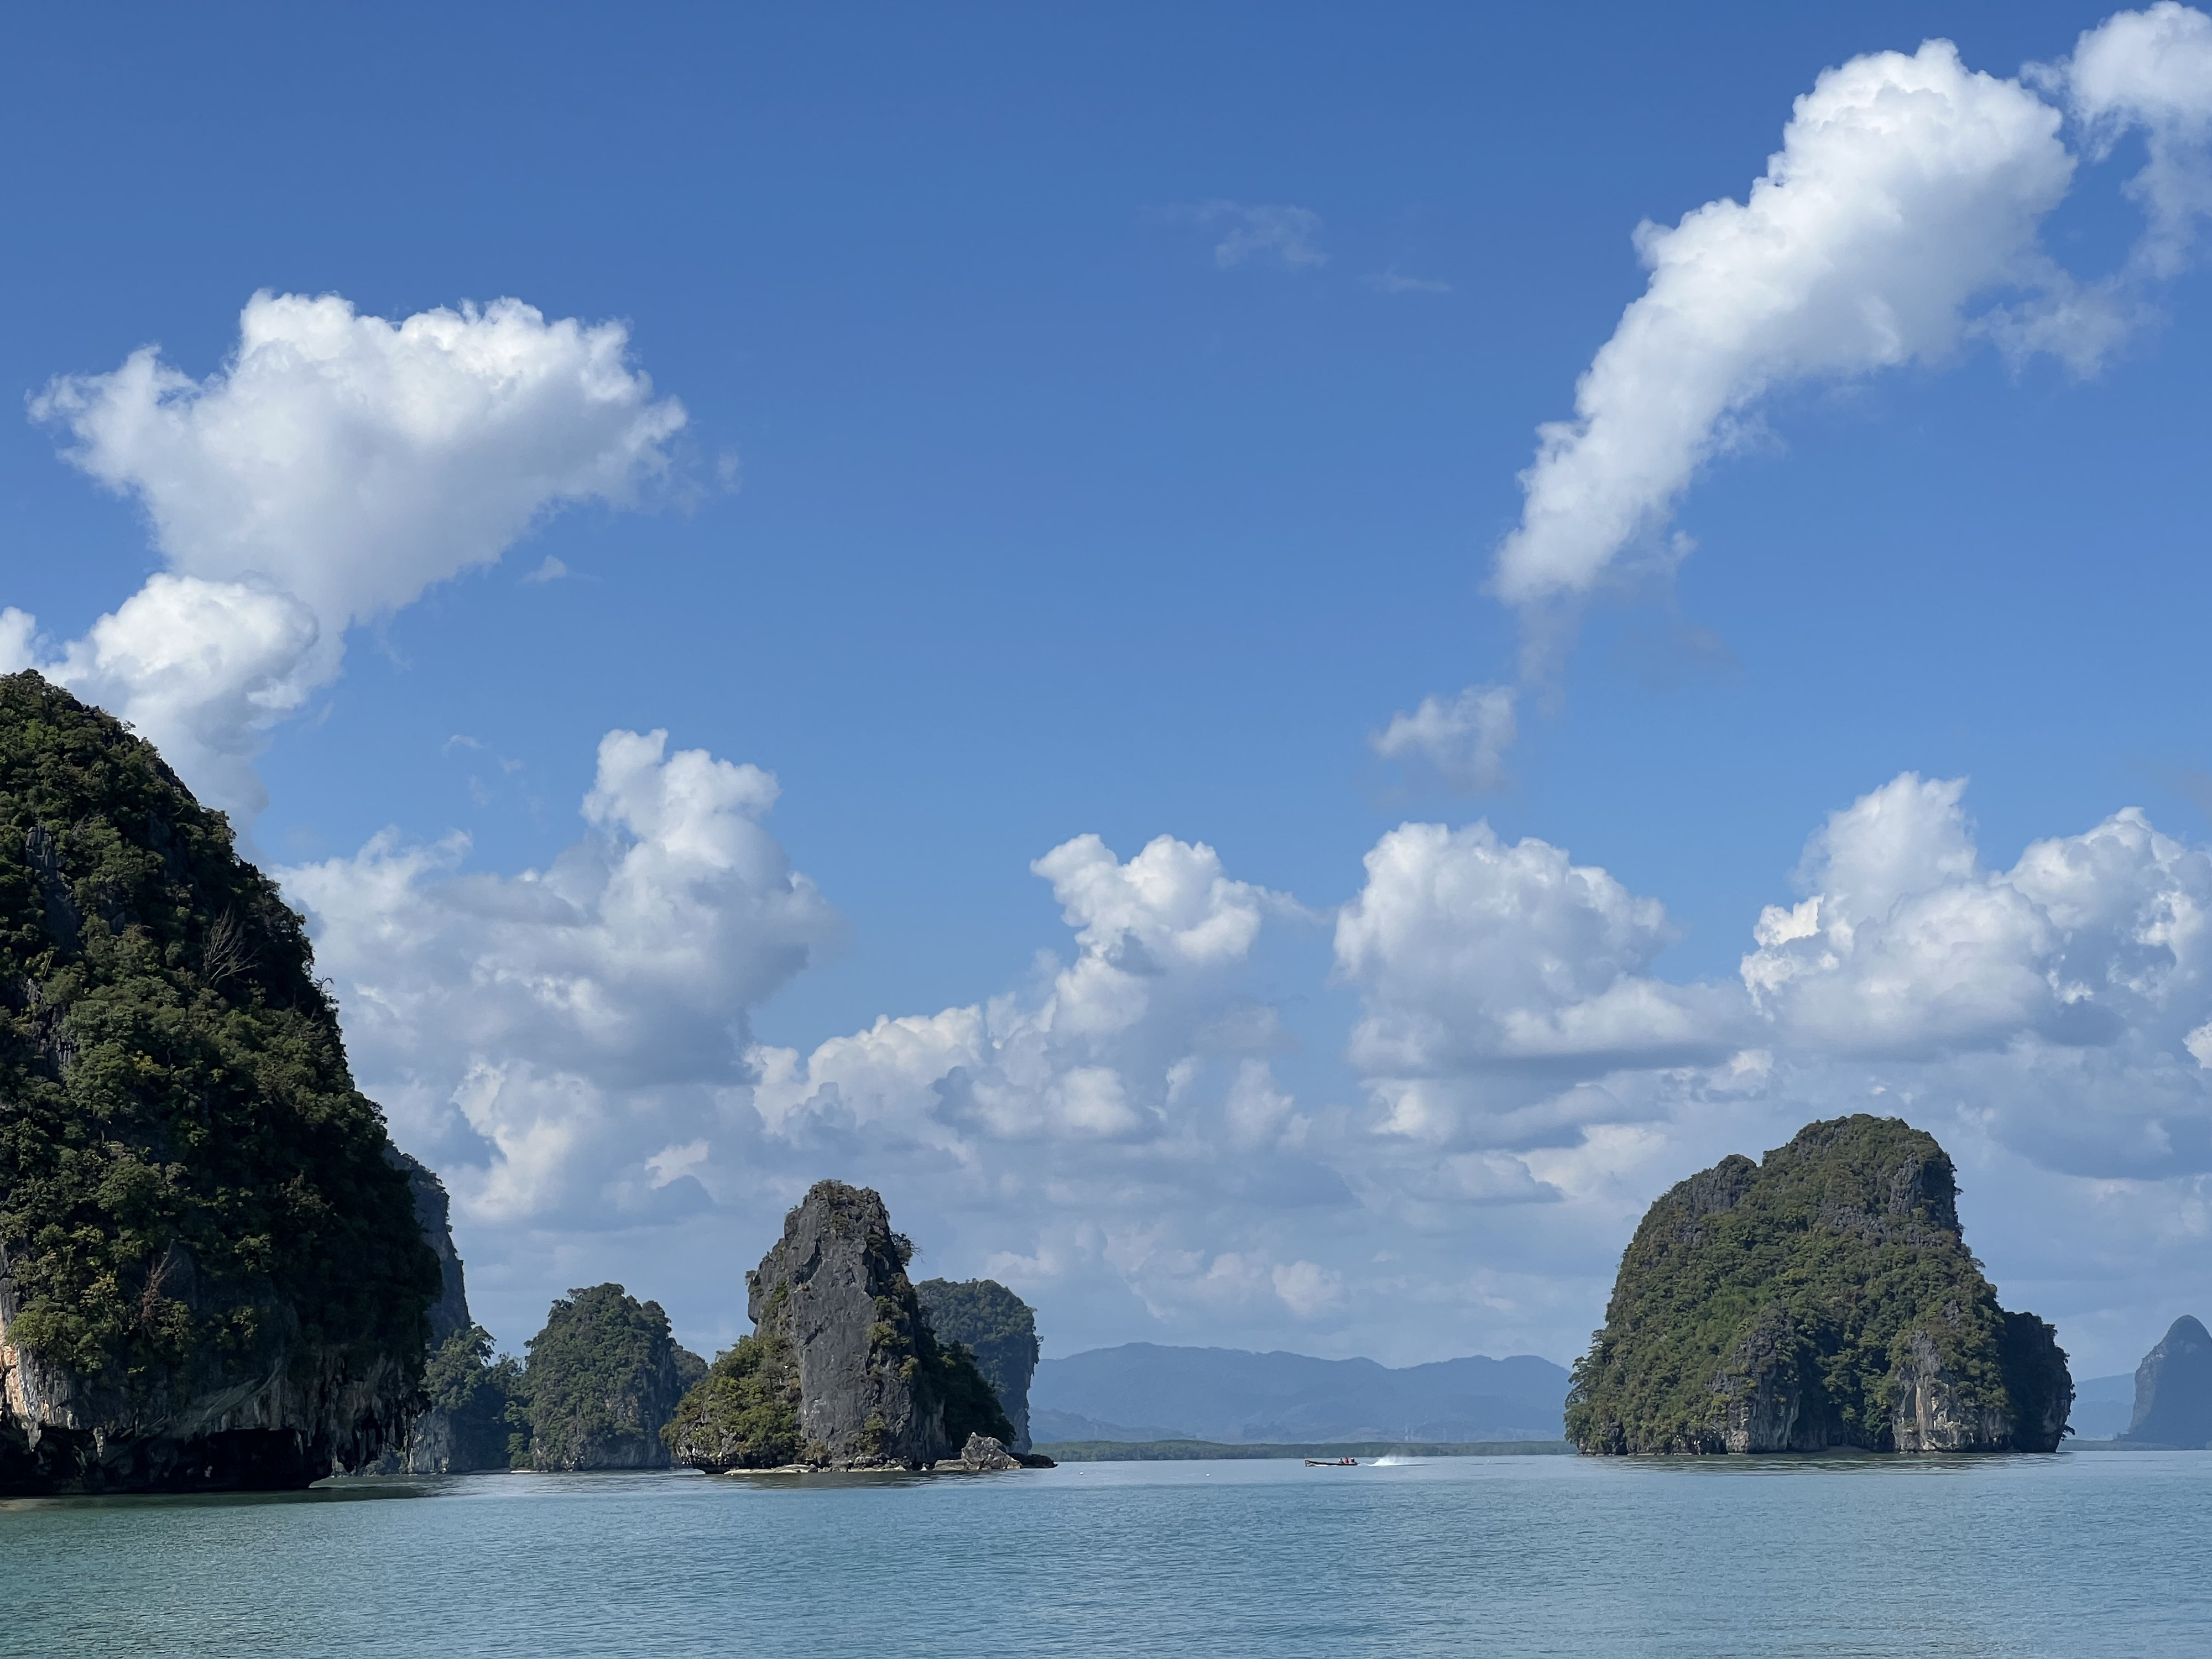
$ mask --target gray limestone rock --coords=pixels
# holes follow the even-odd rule
[[[440,1296],[428,1310],[430,1325],[430,1346],[434,1350],[453,1335],[466,1329],[472,1323],[466,1302],[463,1264],[457,1252],[450,1225],[450,1199],[440,1178],[422,1162],[392,1146],[386,1148],[386,1161],[405,1176],[423,1238],[438,1257],[441,1275]]]
[[[506,1398],[477,1355],[468,1357],[490,1392],[480,1386],[458,1413],[434,1400],[406,1425],[404,1445],[389,1447],[376,1462],[356,1472],[378,1474],[447,1474],[507,1468]],[[466,1301],[464,1267],[454,1243],[450,1222],[450,1199],[439,1177],[419,1160],[394,1148],[386,1150],[386,1160],[406,1176],[423,1238],[440,1261],[441,1292],[428,1311],[433,1370],[441,1350],[471,1332],[473,1325]]]
[[[928,1468],[950,1454],[942,1401],[927,1385],[923,1366],[936,1358],[936,1346],[905,1271],[912,1244],[891,1231],[886,1207],[876,1192],[824,1180],[786,1218],[782,1237],[748,1277],[748,1311],[761,1335],[784,1339],[798,1370],[800,1432],[808,1463],[840,1468]]]
[[[2185,1316],[2176,1320],[2163,1339],[2145,1358],[2136,1372],[2136,1399],[2130,1428],[2120,1439],[2148,1445],[2199,1448],[2212,1444],[2212,1334],[2196,1317]]]
[[[960,1461],[969,1468],[978,1471],[994,1471],[1017,1469],[1024,1466],[997,1437],[972,1433],[963,1447]]]

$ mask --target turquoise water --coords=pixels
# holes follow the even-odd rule
[[[476,1476],[435,1481],[359,1482],[285,1498],[0,1502],[0,1655],[58,1656],[886,1656],[1717,1655],[2106,1656],[2212,1654],[2212,1454],[2075,1454],[2045,1458],[1639,1462],[1548,1457],[1463,1459],[1338,1471],[1283,1462],[1090,1465],[991,1477],[712,1479],[692,1475]]]

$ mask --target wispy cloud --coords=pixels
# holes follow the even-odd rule
[[[1369,273],[1364,280],[1370,287],[1380,293],[1389,295],[1416,294],[1439,295],[1452,292],[1452,284],[1443,279],[1401,274],[1395,266],[1380,271]]]
[[[1510,781],[1503,762],[1516,735],[1516,689],[1507,686],[1470,686],[1449,701],[1436,696],[1426,696],[1412,714],[1398,712],[1382,732],[1370,735],[1370,744],[1383,759],[1425,761],[1453,788],[1462,793],[1481,793],[1503,788]]]
[[[1250,261],[1270,263],[1290,270],[1316,268],[1326,263],[1328,256],[1316,245],[1323,225],[1320,216],[1309,209],[1290,204],[1249,204],[1225,199],[1214,199],[1169,210],[1173,216],[1223,229],[1213,252],[1216,266],[1224,270]]]

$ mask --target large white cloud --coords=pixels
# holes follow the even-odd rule
[[[794,1052],[763,1050],[757,1108],[772,1131],[796,1135],[810,1117],[884,1127],[975,1164],[996,1143],[1035,1141],[1158,1141],[1178,1133],[1197,1072],[1212,1060],[1263,1057],[1279,1039],[1273,1011],[1249,999],[1241,974],[1266,919],[1287,908],[1281,897],[1228,877],[1213,849],[1161,836],[1124,863],[1092,835],[1056,847],[1031,866],[1051,884],[1078,945],[1073,961],[1058,965],[1039,993],[917,1017],[879,1019],[871,1030],[822,1043],[802,1062]],[[1245,1128],[1256,1121],[1248,1097],[1266,1083],[1246,1078]]]
[[[356,1069],[365,1088],[388,1103],[401,1141],[438,1158],[465,1206],[488,1220],[599,1223],[692,1170],[686,1150],[718,1124],[720,1091],[749,1083],[750,1014],[838,936],[835,913],[760,823],[777,798],[773,777],[694,750],[667,754],[665,734],[611,732],[599,745],[597,780],[582,808],[591,832],[547,867],[511,878],[462,871],[465,836],[425,846],[381,835],[355,856],[282,871],[285,891],[312,916],[319,965],[335,981]]]
[[[1036,860],[1070,929],[1067,943],[988,1002],[882,1018],[805,1051],[754,1042],[750,1015],[836,935],[835,917],[762,826],[775,788],[765,774],[621,732],[604,742],[584,839],[544,871],[510,878],[464,872],[465,843],[378,840],[356,856],[285,872],[288,890],[311,909],[363,1084],[389,1105],[400,1139],[447,1174],[483,1309],[504,1333],[526,1332],[553,1291],[610,1273],[651,1287],[702,1342],[737,1334],[732,1288],[798,1193],[825,1174],[878,1185],[923,1249],[922,1271],[997,1274],[1040,1305],[1054,1348],[1141,1337],[1424,1358],[1478,1349],[1572,1354],[1597,1313],[1620,1248],[1656,1192],[1726,1152],[1778,1146],[1807,1120],[1859,1110],[1899,1114],[1937,1133],[1961,1161],[1977,1243],[2014,1299],[2120,1346],[2173,1296],[2212,1220],[2212,988],[2205,975],[2212,860],[2126,810],[2082,833],[2033,842],[2008,870],[1982,866],[1960,783],[1903,775],[1833,813],[1804,848],[1797,898],[1757,917],[1740,982],[1679,984],[1660,972],[1672,932],[1662,905],[1543,841],[1504,842],[1486,826],[1402,825],[1380,838],[1328,943],[1336,980],[1358,1002],[1347,1034],[1317,1001],[1321,917],[1236,876],[1206,846],[1162,836],[1125,860],[1086,835]],[[1345,1040],[1349,1097],[1302,1048]],[[2051,1233],[2090,1241],[2081,1258],[2052,1251]]]
[[[2028,67],[2021,82],[1967,69],[1949,41],[1860,57],[1825,72],[1796,103],[1778,149],[1743,198],[1710,201],[1671,226],[1640,225],[1635,242],[1651,276],[1576,385],[1574,418],[1541,426],[1519,522],[1497,549],[1491,590],[1523,614],[1523,679],[1551,679],[1578,602],[1629,572],[1670,569],[1692,544],[1668,528],[1679,501],[1701,468],[1757,429],[1762,402],[1777,389],[1946,359],[1970,337],[1988,338],[2016,361],[2048,352],[2086,374],[2154,311],[2149,285],[2182,270],[2212,202],[2212,18],[2169,0],[2086,31],[2066,62]],[[2102,155],[2124,133],[2142,132],[2148,160],[2128,186],[2148,219],[2143,238],[2121,270],[2083,282],[2040,248],[2039,226],[2074,185],[2077,159],[2062,140],[2062,105],[2075,117],[2089,155]],[[1475,688],[1395,717],[1376,745],[1387,757],[1425,757],[1458,789],[1498,788],[1514,731],[1494,688]]]
[[[1777,384],[1810,376],[1850,375],[1942,354],[1958,341],[1968,302],[1997,286],[2034,279],[2037,227],[2069,190],[2075,163],[2059,138],[2060,112],[2015,83],[1967,70],[1949,42],[1929,41],[1917,54],[1875,53],[1825,72],[1797,102],[1778,150],[1743,201],[1711,201],[1671,227],[1642,226],[1636,243],[1653,276],[1577,385],[1575,420],[1543,428],[1521,523],[1498,550],[1495,591],[1513,605],[1589,592],[1635,540],[1654,535],[1698,465],[1729,441],[1728,423]]]
[[[357,313],[344,299],[261,294],[243,310],[237,349],[222,368],[197,382],[145,347],[109,374],[58,378],[32,404],[33,415],[70,434],[69,459],[143,507],[167,571],[58,653],[17,647],[46,673],[134,722],[199,791],[246,820],[266,804],[251,763],[268,729],[337,674],[348,628],[408,605],[428,586],[493,561],[546,514],[586,498],[623,503],[667,468],[665,446],[685,416],[628,363],[623,325],[547,319],[521,301],[422,313],[397,322]]]
[[[1741,975],[1775,1030],[1777,1047],[1804,1062],[1880,1074],[1897,1091],[1972,1114],[1993,1139],[2028,1159],[2081,1176],[2191,1175],[2212,1170],[2212,1096],[2203,1060],[2211,1057],[2212,956],[2212,857],[2157,832],[2138,810],[2126,809],[2082,834],[2033,842],[2009,871],[1981,870],[1961,804],[1964,781],[1933,781],[1907,774],[1834,815],[1808,846],[1799,878],[1811,896],[1764,911]]]
[[[1364,1012],[1351,1035],[1350,1058],[1381,1106],[1388,1131],[1450,1145],[1523,1145],[1574,1133],[1580,1109],[1597,1103],[1578,1097],[1572,1085],[1615,1072],[1717,1061],[1746,1027],[1738,998],[1727,989],[1670,985],[1649,971],[1672,937],[1660,902],[1632,895],[1603,869],[1573,864],[1565,852],[1532,837],[1508,846],[1480,823],[1456,831],[1436,824],[1407,824],[1384,836],[1366,858],[1366,885],[1339,916],[1334,937],[1337,973],[1360,990]]]

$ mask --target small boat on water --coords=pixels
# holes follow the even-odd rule
[[[1335,1460],[1320,1460],[1307,1458],[1304,1460],[1307,1467],[1323,1468],[1358,1467],[1357,1460],[1350,1455]]]

